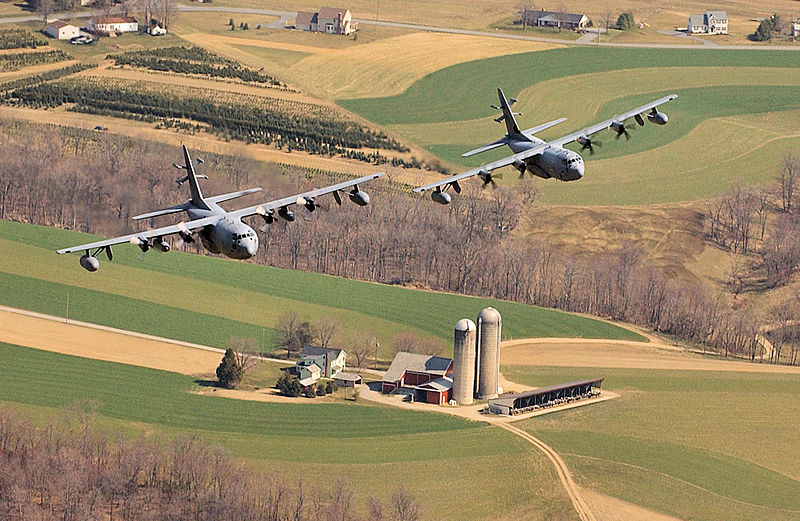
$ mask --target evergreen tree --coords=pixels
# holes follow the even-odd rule
[[[276,382],[276,387],[282,395],[292,397],[298,397],[302,391],[299,381],[296,377],[286,373]]]
[[[619,15],[618,19],[616,24],[618,29],[628,31],[634,29],[635,25],[633,14],[629,12],[627,12]]]
[[[220,384],[224,387],[230,389],[237,388],[242,379],[244,372],[232,348],[228,348],[225,352],[224,356],[220,364],[216,370],[216,374]]]

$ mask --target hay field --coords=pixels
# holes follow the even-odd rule
[[[220,347],[232,336],[268,337],[277,319],[289,309],[307,317],[334,316],[341,322],[345,332],[371,330],[379,337],[384,356],[389,356],[392,337],[400,331],[412,331],[423,336],[437,338],[445,345],[451,345],[452,326],[458,318],[475,316],[482,307],[493,304],[508,318],[510,325],[505,330],[507,337],[567,336],[645,340],[641,335],[605,322],[515,303],[413,290],[274,268],[174,252],[160,255],[148,254],[145,261],[138,261],[138,249],[120,245],[114,262],[104,262],[100,272],[90,274],[79,268],[76,256],[55,256],[53,249],[90,240],[88,235],[2,221],[0,225],[2,296],[0,303],[61,316],[64,312],[67,289],[71,294],[70,316],[75,319]],[[215,324],[214,328],[197,327],[207,318]],[[136,309],[137,313],[123,312],[124,309]],[[418,309],[431,310],[420,316]],[[14,262],[25,257],[26,263]],[[100,307],[91,302],[105,302]]]
[[[18,377],[0,382],[2,401],[44,418],[55,408],[71,404],[74,399],[87,398],[99,402],[100,425],[135,435],[143,433],[168,439],[186,432],[208,442],[222,445],[255,468],[275,470],[288,479],[301,478],[311,487],[327,485],[344,475],[362,499],[371,493],[386,501],[401,482],[417,499],[427,516],[434,512],[443,519],[493,519],[505,515],[534,520],[570,520],[577,519],[565,494],[556,484],[556,475],[544,459],[510,434],[479,423],[437,414],[343,403],[293,404],[252,402],[192,394],[196,385],[190,377],[167,372],[40,351],[1,343],[2,367]],[[482,479],[475,479],[473,474],[454,469],[482,467]],[[451,492],[444,495],[436,484],[447,480]]]
[[[582,486],[681,519],[800,519],[800,478],[795,426],[800,418],[798,368],[776,367],[710,359],[677,351],[612,343],[520,343],[503,349],[503,374],[511,380],[538,386],[576,379],[605,376],[604,387],[621,395],[618,399],[595,406],[523,421],[524,429],[547,442],[563,455]]]

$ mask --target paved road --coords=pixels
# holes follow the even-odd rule
[[[498,31],[478,31],[407,23],[354,18],[353,21],[360,24],[423,31],[527,41],[562,44],[567,45],[578,45],[608,47],[689,49],[729,49],[752,50],[787,50],[800,51],[800,46],[777,46],[717,45],[701,39],[704,45],[685,44],[633,43],[597,43],[596,40],[586,38],[573,41],[517,34],[511,34]],[[266,15],[279,17],[278,21],[268,24],[267,27],[284,27],[288,21],[296,16],[296,12],[229,7],[215,7],[178,5],[179,11],[188,12],[217,12]],[[18,17],[0,18],[0,24],[40,20],[41,16],[35,15]],[[78,13],[57,13],[64,18],[84,18],[93,16],[89,11]]]

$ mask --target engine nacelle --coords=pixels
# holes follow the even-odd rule
[[[159,251],[164,253],[170,251],[170,244],[162,239],[154,239],[151,245]]]
[[[477,176],[486,184],[491,183],[493,178],[491,172],[487,170],[483,169],[482,169],[478,172]]]
[[[278,210],[278,214],[280,217],[288,222],[292,222],[295,220],[295,216],[294,212],[293,212],[286,207],[282,207]]]
[[[448,193],[436,190],[431,193],[431,197],[434,202],[444,205],[450,204],[451,200],[451,196]]]
[[[625,127],[623,123],[617,121],[613,121],[610,125],[610,126],[617,134],[621,134],[625,132]]]
[[[150,244],[148,240],[141,238],[132,238],[131,242],[137,245],[143,253],[146,253],[150,248]]]
[[[664,113],[656,111],[657,112],[647,114],[648,120],[654,123],[659,125],[663,125],[667,124],[669,119],[667,115]]]
[[[178,233],[184,243],[189,244],[194,243],[195,240],[193,235],[189,232],[179,231]]]
[[[512,164],[512,166],[520,172],[520,174],[524,174],[527,170],[527,166],[524,161],[520,160],[521,159],[516,159]]]
[[[365,206],[369,204],[370,198],[367,192],[360,190],[355,190],[348,193],[349,199],[354,203],[360,206]]]
[[[81,266],[85,269],[90,272],[94,272],[99,269],[100,263],[98,259],[92,256],[84,254],[86,255],[81,256],[79,262]]]

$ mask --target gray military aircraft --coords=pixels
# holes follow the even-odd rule
[[[341,194],[346,192],[351,201],[360,206],[366,206],[370,201],[369,195],[357,186],[380,177],[384,173],[376,173],[349,181],[233,211],[225,211],[218,203],[258,192],[262,188],[254,188],[205,198],[196,179],[208,177],[195,172],[195,166],[203,162],[199,157],[193,164],[187,148],[183,146],[185,165],[173,164],[176,168],[185,169],[187,175],[176,182],[180,185],[188,181],[192,198],[179,205],[133,217],[137,220],[175,213],[186,212],[190,220],[173,225],[73,247],[57,250],[59,255],[83,250],[84,254],[80,259],[80,265],[91,273],[99,269],[98,254],[104,251],[109,261],[113,258],[112,245],[128,243],[135,244],[145,253],[152,247],[162,252],[170,251],[170,245],[163,237],[177,233],[185,243],[193,243],[196,232],[203,246],[211,253],[220,253],[235,259],[246,259],[256,255],[259,243],[255,230],[241,220],[247,216],[260,215],[266,224],[274,223],[277,216],[287,221],[295,221],[295,213],[289,208],[293,205],[304,206],[310,213],[320,206],[316,199],[320,196],[331,193],[338,205],[342,204]]]
[[[657,110],[657,107],[678,97],[672,94],[602,122],[549,142],[537,138],[534,134],[567,120],[562,118],[522,131],[518,127],[515,116],[520,114],[511,111],[511,107],[517,100],[513,98],[507,100],[502,90],[497,89],[501,106],[491,106],[503,113],[494,121],[506,123],[507,134],[499,140],[463,154],[464,158],[506,145],[513,151],[512,155],[485,165],[412,190],[417,193],[433,189],[431,197],[436,203],[447,204],[451,203],[451,197],[447,190],[451,187],[456,194],[461,192],[460,181],[476,175],[484,182],[483,186],[495,184],[492,171],[510,164],[519,171],[522,177],[527,171],[538,177],[558,179],[562,181],[572,181],[581,179],[584,174],[584,164],[582,156],[578,153],[562,147],[572,142],[580,144],[583,150],[589,150],[590,155],[594,155],[594,147],[602,145],[590,137],[601,130],[610,129],[616,133],[616,140],[624,135],[627,141],[630,137],[626,121],[632,117],[642,127],[646,121],[643,115],[650,121],[658,125],[665,125],[668,121],[667,115]]]

